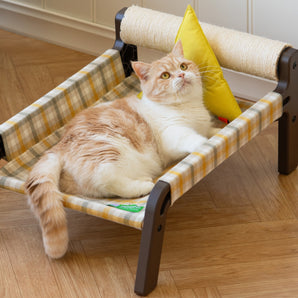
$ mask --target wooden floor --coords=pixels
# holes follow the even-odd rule
[[[162,257],[159,285],[149,297],[298,297],[298,170],[287,176],[280,176],[277,171],[277,127],[275,123],[211,173],[170,209]],[[0,189],[0,297],[134,297],[133,289],[141,233],[136,230],[72,211],[67,211],[70,236],[70,245],[68,254],[61,260],[51,260],[44,254],[39,227],[28,207],[25,196]],[[0,30],[0,117],[1,123],[47,92],[93,59],[94,57]]]

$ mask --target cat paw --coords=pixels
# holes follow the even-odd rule
[[[151,192],[154,186],[154,183],[151,181],[143,181],[145,182],[141,182],[141,187],[140,185],[142,192],[140,195],[140,196],[148,194]]]
[[[106,190],[110,197],[117,196],[124,198],[135,198],[140,197],[146,195],[151,192],[152,188],[154,187],[154,183],[153,183],[151,178],[150,180],[144,179],[140,180],[140,179],[136,180],[127,178],[122,178],[122,179],[117,182],[119,183],[110,184],[106,189]]]
[[[137,180],[139,181],[135,181],[134,190],[133,198],[134,197],[139,197],[144,196],[150,193],[154,186],[154,184],[151,179],[151,181],[147,181]]]
[[[203,144],[206,142],[207,142],[208,139],[202,136],[198,136],[200,137],[195,138],[190,146],[191,150],[191,152],[195,152],[195,151],[199,150],[199,149],[202,145]]]

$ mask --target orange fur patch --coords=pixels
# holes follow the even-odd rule
[[[153,135],[150,127],[146,121],[134,109],[129,102],[138,101],[135,97],[131,98],[125,98],[117,100],[108,105],[101,105],[88,109],[77,116],[73,120],[69,125],[66,133],[61,143],[63,147],[71,144],[77,148],[82,147],[89,150],[85,153],[81,153],[91,158],[92,152],[98,154],[103,158],[99,161],[104,161],[104,157],[106,157],[108,161],[115,161],[119,152],[117,148],[112,145],[113,144],[112,139],[123,139],[128,140],[133,147],[141,153],[149,143],[154,143]],[[91,138],[98,136],[104,136],[105,140],[101,139],[97,141]]]

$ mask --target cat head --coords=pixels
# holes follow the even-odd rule
[[[180,39],[175,45],[171,53],[164,57],[150,64],[141,62],[132,62],[132,66],[136,74],[140,80],[143,93],[148,99],[165,104],[181,103],[190,99],[198,98],[202,99],[202,84],[199,69],[195,63],[184,58],[183,49]]]

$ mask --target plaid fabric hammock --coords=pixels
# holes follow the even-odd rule
[[[3,140],[8,163],[0,169],[0,186],[17,192],[24,193],[24,183],[30,170],[44,152],[58,142],[63,132],[64,125],[80,111],[94,104],[98,104],[132,94],[140,93],[139,81],[135,75],[125,78],[119,51],[110,49],[63,83],[0,126],[0,130]],[[271,92],[250,107],[245,104],[239,103],[244,111],[241,115],[222,129],[205,143],[198,152],[193,152],[174,166],[166,171],[159,179],[170,184],[171,188],[171,205],[195,184],[257,134],[282,115],[282,98],[280,94]],[[76,210],[139,229],[143,227],[145,208],[149,195],[129,200],[120,198],[112,199],[100,198],[94,199],[63,194],[64,206]]]

